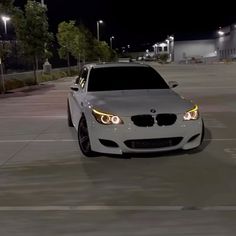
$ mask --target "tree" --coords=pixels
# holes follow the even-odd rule
[[[12,50],[12,46],[10,42],[8,41],[0,41],[0,72],[1,82],[0,91],[2,91],[4,93],[6,89],[5,90],[5,85],[4,72],[6,72],[6,65],[5,61],[10,54],[11,54]]]
[[[49,28],[47,14],[46,16],[47,8],[34,0],[28,0],[25,6],[25,10],[23,11],[18,8],[14,8],[13,24],[14,22],[17,38],[21,42],[24,52],[24,54],[30,58],[33,64],[34,72],[35,84],[38,84],[37,73],[38,68],[39,60],[45,58],[47,52],[47,48],[49,44],[53,37],[52,33],[48,31]]]
[[[85,55],[87,48],[87,43],[86,36],[82,30],[78,27],[75,26],[74,31],[74,38],[73,38],[70,50],[72,55],[77,61],[78,68],[79,70],[81,66],[80,65],[81,58],[82,56],[84,61],[85,59]]]
[[[65,59],[67,60],[68,70],[69,73],[70,71],[70,58],[72,47],[76,33],[77,29],[76,31],[75,21],[71,21],[68,23],[64,21],[58,25],[58,28],[57,39],[60,46],[59,50],[58,50],[60,58]]]
[[[57,39],[60,46],[59,51],[60,58],[67,59],[68,67],[70,69],[70,55],[74,57],[77,61],[78,66],[80,70],[80,64],[82,58],[83,60],[84,64],[86,60],[94,60],[100,58],[105,61],[108,61],[116,57],[116,52],[111,49],[106,42],[102,41],[102,42],[98,41],[94,38],[92,34],[85,26],[81,25],[77,26],[75,21],[70,21],[69,23],[65,22],[61,22],[58,27]]]
[[[9,58],[10,53],[11,55],[12,50],[12,46],[10,42],[11,41],[0,41],[0,57],[2,60],[3,63],[8,56]]]
[[[169,54],[165,53],[161,54],[160,53],[159,59],[160,63],[167,63],[168,57],[169,59]]]
[[[112,51],[114,54],[113,50],[111,50],[107,43],[104,41],[96,41],[96,45],[95,49],[98,58],[99,58],[103,61],[110,61],[112,57]]]
[[[80,68],[80,63],[82,59],[85,63],[85,60],[89,59],[94,58],[94,39],[91,33],[86,27],[82,25],[76,26],[76,22],[75,21],[74,21],[67,22],[61,22],[58,27],[57,39],[60,46],[59,51],[59,55],[62,59],[66,59],[67,60],[68,68],[70,68],[70,55],[74,57],[77,61],[78,68]]]
[[[83,41],[84,39],[82,46],[83,44],[82,54],[84,62],[86,61],[84,60],[91,60],[89,61],[96,59],[96,54],[94,49],[95,49],[96,41],[92,34],[84,25],[80,25],[79,28],[80,32],[83,36],[82,35]]]
[[[13,6],[14,0],[1,0],[0,7],[0,12],[6,14],[12,13],[11,12],[13,8]]]
[[[5,42],[0,39],[0,72],[1,82],[0,91],[5,92],[5,88],[4,71],[5,59],[7,58],[11,51],[11,48],[9,42]],[[6,15],[10,14],[11,11],[13,7],[13,0],[1,0],[0,5],[0,13],[6,14]]]

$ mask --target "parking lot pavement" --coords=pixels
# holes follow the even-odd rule
[[[83,158],[79,149],[75,129],[67,127],[66,118],[66,98],[71,79],[65,79],[51,83],[43,89],[17,94],[13,94],[5,98],[0,98],[0,220],[0,235],[8,236],[65,235],[106,235],[182,235],[235,235],[236,199],[236,127],[235,123],[236,115],[236,93],[235,68],[231,65],[222,65],[218,67],[214,65],[177,65],[153,66],[169,80],[176,80],[180,84],[176,91],[187,98],[191,98],[200,105],[203,115],[206,128],[206,134],[202,148],[196,151],[186,152],[158,153],[150,155],[131,155],[130,158],[114,156],[102,156],[95,158]]]
[[[165,236],[196,235],[207,236],[212,235],[217,236],[228,235],[235,235],[236,228],[234,220],[236,216],[235,212],[202,212],[198,211],[190,212],[167,212],[145,211],[99,211],[75,212],[56,211],[54,212],[5,212],[4,216],[0,216],[1,224],[5,226],[0,229],[1,235],[34,236],[39,236],[43,235],[48,236],[54,235],[63,236],[76,236],[80,235],[87,236],[108,236],[112,235],[121,236],[131,236],[142,235],[154,236],[158,235]]]

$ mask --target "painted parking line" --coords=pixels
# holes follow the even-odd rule
[[[19,119],[34,118],[48,118],[52,119],[50,118],[55,119],[55,118],[64,119],[68,117],[64,115],[52,116],[42,116],[44,115],[36,116],[32,116],[28,115],[22,116],[16,116],[12,115],[14,116],[0,116],[0,119],[12,119],[10,118],[15,119]]]
[[[79,140],[73,139],[59,139],[61,140],[55,139],[48,139],[46,140],[0,140],[0,143],[25,143],[32,142],[36,143],[39,142],[37,143],[48,142],[76,142]]]
[[[236,159],[236,148],[226,148],[225,147],[224,152],[228,154],[226,155],[229,155],[232,159]]]
[[[88,205],[86,206],[4,206],[0,207],[0,212],[8,211],[26,211],[30,212],[47,211],[79,211],[77,212],[84,211],[236,211],[236,206],[207,206],[203,207],[187,206],[114,206]]]
[[[206,85],[205,87],[199,86],[193,86],[195,87],[189,86],[191,87],[184,87],[178,88],[179,90],[186,89],[193,89],[195,90],[200,89],[198,90],[207,89],[205,90],[212,89],[221,89],[219,90],[226,89],[231,89],[235,90],[236,88],[236,87],[231,87],[225,86],[227,87],[212,86],[207,87]]]
[[[28,105],[32,106],[33,104],[33,106],[38,105],[60,105],[63,103],[59,102],[29,102],[19,103],[15,102],[7,103],[2,102],[1,105],[2,107],[3,105],[10,106],[16,106],[14,105],[21,106],[27,106],[25,105],[29,106]]]
[[[236,138],[226,138],[220,139],[216,139],[212,138],[214,139],[205,139],[202,141],[236,141]]]
[[[52,142],[76,142],[79,140],[75,139],[53,139],[37,140],[38,139],[34,140],[29,139],[27,140],[0,140],[0,144],[3,143],[27,143],[31,142],[35,143]],[[203,141],[207,142],[210,141],[236,141],[236,138],[229,138],[227,139],[204,139]]]

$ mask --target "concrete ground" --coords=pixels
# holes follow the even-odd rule
[[[179,82],[179,86],[175,90],[186,98],[190,98],[199,104],[204,118],[206,129],[206,135],[201,149],[189,152],[176,152],[147,155],[134,155],[129,158],[113,156],[102,156],[95,158],[82,158],[77,142],[75,129],[67,127],[66,118],[66,98],[71,79],[63,79],[56,82],[46,84],[37,89],[10,94],[0,97],[0,235],[7,236],[52,236],[57,235],[62,236],[127,236],[138,235],[147,236],[194,235],[235,236],[236,228],[236,94],[236,64],[220,65],[160,65],[152,64],[163,76],[167,80],[175,80]]]

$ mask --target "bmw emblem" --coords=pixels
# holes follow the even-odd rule
[[[152,113],[156,113],[156,110],[155,109],[151,109],[150,112]]]

